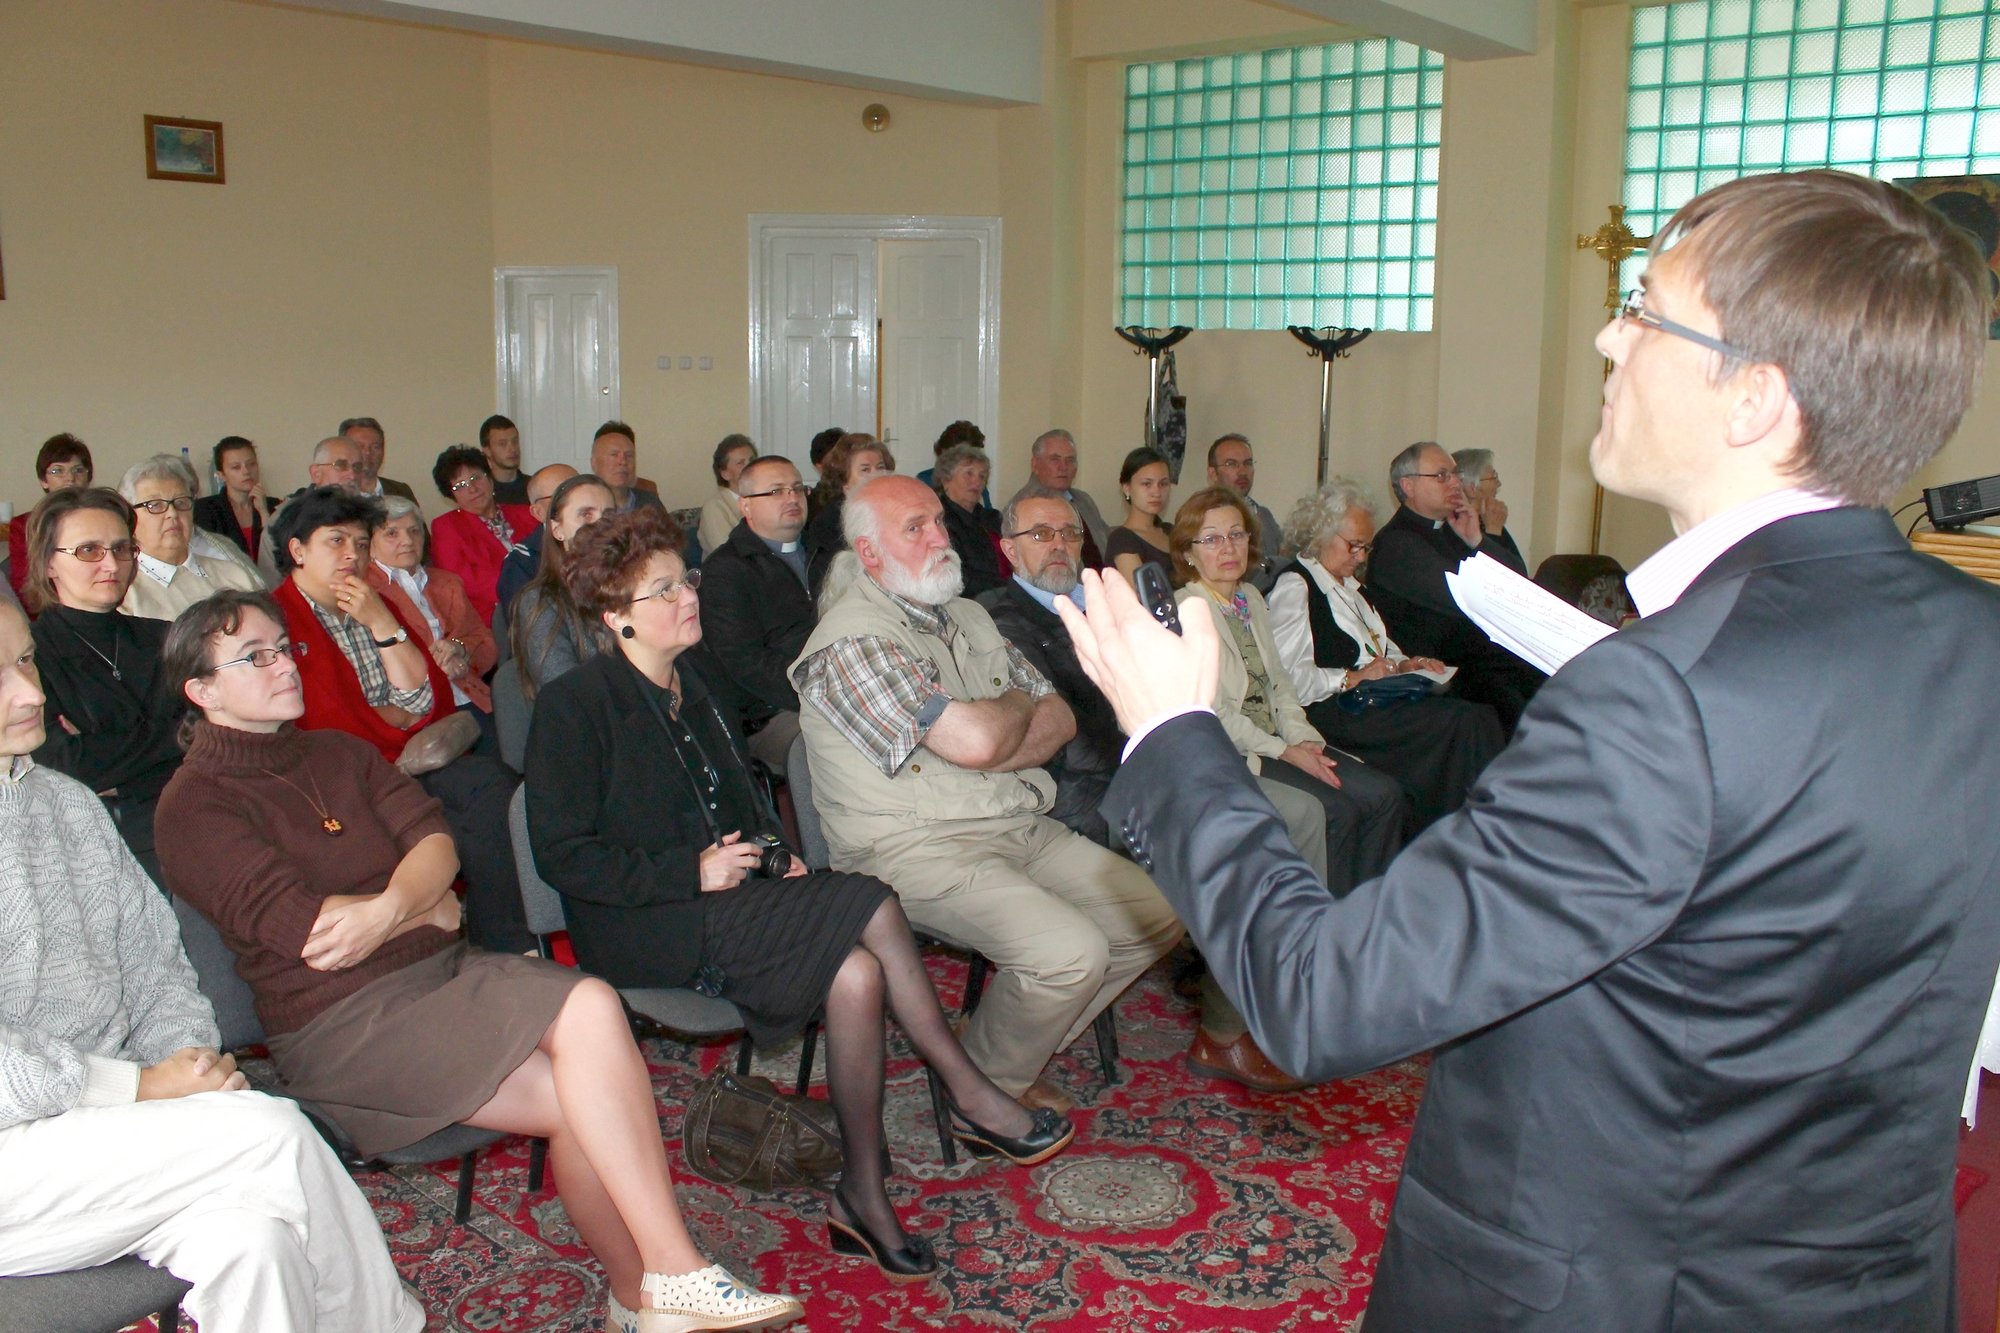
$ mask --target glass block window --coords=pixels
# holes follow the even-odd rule
[[[1886,179],[2000,172],[2000,14],[1993,0],[1683,0],[1633,12],[1625,185],[1628,222],[1639,235],[1653,234],[1684,202],[1708,187],[1742,175],[1828,166]]]
[[[1418,330],[1431,328],[1443,83],[1443,58],[1406,42],[1379,40],[1132,65],[1126,71],[1124,212],[1120,324],[1275,330],[1292,324]]]

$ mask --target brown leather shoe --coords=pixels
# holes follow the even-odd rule
[[[1290,1075],[1271,1062],[1247,1032],[1228,1044],[1217,1043],[1206,1031],[1198,1030],[1186,1056],[1190,1069],[1213,1077],[1232,1081],[1262,1092],[1280,1093],[1300,1090],[1311,1085]]]
[[[1044,1108],[1066,1115],[1075,1110],[1076,1102],[1061,1089],[1047,1080],[1037,1080],[1016,1099],[1029,1111]]]

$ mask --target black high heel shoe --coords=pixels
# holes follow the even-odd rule
[[[828,1243],[835,1254],[866,1259],[875,1264],[892,1283],[905,1284],[929,1280],[936,1273],[937,1261],[933,1247],[922,1237],[906,1234],[906,1246],[891,1249],[872,1234],[836,1189],[830,1197],[827,1214]],[[835,1214],[835,1203],[848,1214],[845,1220]]]
[[[1039,1108],[1031,1112],[1031,1125],[1027,1134],[1017,1138],[1003,1136],[977,1126],[947,1094],[951,1134],[975,1156],[987,1158],[997,1155],[1005,1157],[1016,1165],[1031,1166],[1055,1156],[1068,1146],[1075,1134],[1075,1126],[1068,1117],[1048,1108]]]

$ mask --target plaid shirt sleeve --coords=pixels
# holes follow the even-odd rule
[[[424,717],[430,713],[435,702],[428,678],[416,688],[404,690],[394,688],[381,661],[381,652],[366,629],[349,617],[330,615],[308,598],[314,612],[354,668],[366,701],[373,707],[387,705]]]
[[[892,640],[879,636],[853,636],[836,641],[799,665],[793,676],[802,703],[816,707],[870,762],[892,777],[920,744],[930,725],[919,717],[932,699],[946,699],[935,663],[911,659]],[[932,721],[940,709],[932,705]]]
[[[937,666],[928,660],[910,658],[891,640],[878,636],[854,636],[834,643],[799,665],[794,678],[802,702],[818,708],[865,757],[892,777],[920,744],[950,696],[941,688]],[[1053,685],[1010,643],[1005,646],[1010,667],[1010,685],[1037,700],[1053,691]]]

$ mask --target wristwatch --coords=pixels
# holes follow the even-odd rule
[[[394,635],[385,639],[374,639],[373,642],[378,649],[385,649],[395,646],[408,640],[409,633],[406,627],[399,626]]]

